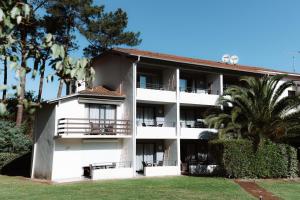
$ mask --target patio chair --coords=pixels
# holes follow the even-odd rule
[[[163,166],[163,161],[159,161],[158,164],[158,166]]]
[[[114,130],[114,126],[112,125],[106,125],[105,128],[105,134],[110,135],[116,135],[116,132]]]
[[[97,135],[101,134],[100,128],[99,124],[91,122],[89,123],[90,125],[90,130],[89,135]]]

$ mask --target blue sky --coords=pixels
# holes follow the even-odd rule
[[[191,57],[215,60],[220,60],[225,53],[238,55],[240,59],[239,64],[262,66],[269,68],[287,71],[292,71],[292,56],[295,55],[295,60],[296,72],[300,72],[300,54],[295,53],[300,50],[300,0],[202,0],[153,0],[149,1],[133,0],[95,0],[95,4],[104,4],[107,11],[114,10],[118,8],[122,8],[127,12],[129,19],[128,30],[140,31],[143,42],[136,48]],[[44,98],[48,99],[55,98],[57,91],[57,83],[51,83],[45,85],[44,92]],[[29,81],[27,90],[37,88],[37,81]],[[88,43],[79,35],[78,40],[79,45],[83,48]],[[81,49],[73,55],[79,58],[82,54]]]

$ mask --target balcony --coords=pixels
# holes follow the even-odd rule
[[[140,83],[137,83],[136,99],[141,102],[158,102],[171,103],[175,103],[176,101],[176,92],[174,91],[168,90],[165,88],[160,84],[148,84],[150,83],[144,84],[142,88]]]
[[[131,138],[130,120],[104,120],[100,119],[78,118],[62,118],[58,120],[57,131],[57,137],[64,138]]]
[[[176,122],[160,121],[154,121],[150,120],[152,121],[137,121],[137,132],[136,132],[138,140],[139,139],[175,139],[176,137]]]
[[[207,105],[212,106],[216,105],[216,103],[219,97],[219,90],[215,91],[208,89],[198,89],[196,90],[187,88],[183,89],[181,87],[180,92],[180,103],[182,104],[191,105]]]
[[[192,123],[186,122],[181,122],[180,138],[183,139],[202,139],[207,140],[212,138],[216,136],[217,130],[215,129],[207,128],[207,127],[203,122],[203,120],[199,120]]]

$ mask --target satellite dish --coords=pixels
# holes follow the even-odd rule
[[[239,59],[237,55],[234,55],[230,57],[230,63],[235,65],[236,64],[238,63]]]
[[[222,62],[227,63],[229,63],[230,59],[230,55],[226,54],[225,53],[222,57]]]

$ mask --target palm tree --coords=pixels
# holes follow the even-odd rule
[[[223,108],[220,112],[208,116],[206,120],[209,126],[220,130],[219,132],[221,136],[225,135],[236,138],[241,137],[251,139],[257,147],[263,139],[269,139],[273,141],[277,141],[285,137],[297,134],[300,129],[300,110],[298,109],[300,105],[300,96],[296,95],[292,96],[286,95],[287,90],[296,86],[294,82],[289,80],[283,80],[287,75],[275,75],[277,76],[251,77],[244,77],[240,79],[241,86],[230,86],[219,99],[217,104]]]

